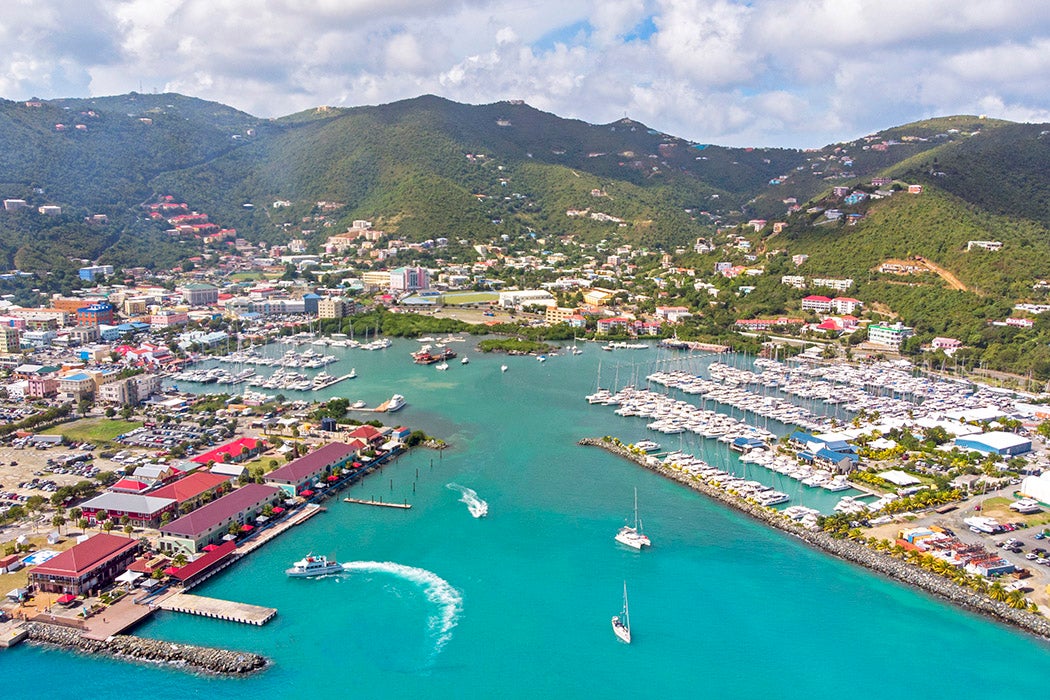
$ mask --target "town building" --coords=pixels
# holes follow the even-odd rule
[[[0,353],[10,354],[19,353],[20,351],[21,332],[19,328],[8,326],[0,326]]]
[[[803,311],[812,311],[822,313],[827,313],[831,311],[832,305],[832,299],[824,296],[816,295],[809,295],[801,300],[801,307]]]
[[[882,324],[872,324],[868,326],[868,338],[869,342],[875,343],[887,346],[898,351],[905,339],[913,335],[913,328],[904,326],[898,322],[892,325]]]
[[[96,265],[94,266],[87,266],[79,269],[79,275],[80,279],[91,282],[95,281],[96,277],[103,276],[108,276],[114,274],[114,267],[111,265]]]
[[[399,267],[389,272],[389,288],[393,291],[413,291],[429,289],[430,285],[430,273],[426,268],[420,267]]]
[[[29,582],[42,592],[66,594],[75,596],[96,591],[109,584],[128,567],[143,546],[138,540],[106,533],[99,533],[29,571]]]
[[[76,309],[76,321],[78,325],[89,325],[98,326],[104,324],[114,324],[115,312],[113,305],[106,302],[100,302]]]
[[[503,291],[499,292],[498,304],[503,308],[519,308],[532,305],[549,306],[556,306],[556,301],[551,293],[545,290],[516,290],[512,291]]]
[[[1002,456],[1013,456],[1027,453],[1032,450],[1032,440],[1006,431],[993,431],[991,432],[975,434],[959,437],[954,440],[953,444],[960,449]]]
[[[352,307],[352,302],[346,299],[339,297],[325,297],[317,300],[317,310],[318,318],[323,319],[339,319],[348,316]]]
[[[352,446],[338,442],[328,444],[309,454],[298,458],[279,468],[265,475],[265,484],[279,488],[289,496],[294,496],[308,490],[317,482],[326,478],[336,470],[342,468],[354,458],[355,452]]]
[[[187,502],[194,509],[221,493],[231,481],[230,476],[198,470],[154,491],[150,495],[156,498],[173,499],[181,511]]]
[[[156,527],[165,512],[174,512],[177,506],[176,501],[170,498],[163,498],[133,493],[105,492],[80,504],[84,517],[91,519],[101,519],[100,514],[104,513],[109,517],[118,520],[126,515],[132,524],[140,527]]]
[[[159,548],[163,551],[173,553],[197,554],[209,545],[220,545],[231,533],[231,529],[242,531],[254,527],[251,522],[266,506],[276,504],[282,497],[282,491],[272,486],[257,484],[248,484],[216,500],[160,528]]]
[[[221,463],[235,463],[245,461],[261,453],[266,448],[263,440],[251,437],[243,437],[196,456],[190,460],[196,464]]]
[[[213,285],[201,283],[188,284],[181,288],[181,293],[187,304],[191,306],[207,306],[217,303],[219,290]]]

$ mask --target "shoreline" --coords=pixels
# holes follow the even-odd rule
[[[809,545],[826,553],[903,583],[913,586],[964,609],[981,614],[1023,630],[1045,641],[1050,641],[1050,619],[1026,611],[1012,608],[1006,604],[900,560],[848,539],[837,539],[822,531],[812,531],[781,515],[779,511],[750,502],[705,482],[690,478],[683,473],[669,469],[658,462],[654,463],[647,461],[646,456],[634,453],[621,444],[597,438],[582,438],[578,445],[598,447],[632,462],[648,470],[702,494],[756,520],[795,537]]]

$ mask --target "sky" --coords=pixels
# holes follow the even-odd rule
[[[221,102],[261,117],[276,117],[322,105],[347,107],[386,103],[430,93],[474,105],[516,98],[557,115],[600,124],[628,117],[667,133],[699,142],[736,146],[820,147],[919,119],[950,114],[979,114],[1022,122],[1050,122],[1050,8],[1035,0],[384,0],[5,0],[0,22],[0,97],[10,99],[84,97],[138,92],[173,92]]]

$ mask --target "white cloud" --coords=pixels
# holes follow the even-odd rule
[[[930,115],[963,112],[1018,119],[1040,119],[1050,111],[1050,15],[1021,0],[554,0],[202,0],[157,3],[153,0],[7,0],[0,23],[0,96],[16,99],[167,89],[224,102],[261,116],[275,116],[322,104],[375,104],[431,92],[470,103],[520,97],[542,109],[595,122],[613,121],[625,113],[658,129],[699,141],[744,145],[818,145]],[[651,35],[624,41],[639,25],[656,29]]]

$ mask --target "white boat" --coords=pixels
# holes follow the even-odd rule
[[[469,358],[465,356],[461,358],[461,364],[463,364],[464,365],[469,364]]]
[[[387,412],[395,412],[407,405],[405,398],[399,394],[394,394],[389,401],[387,407]]]
[[[616,636],[622,641],[628,644],[632,641],[629,617],[628,600],[626,589],[626,584],[624,581],[623,598],[623,608],[621,614],[617,616],[613,616],[611,619],[612,628]]]
[[[285,573],[289,576],[294,577],[307,577],[322,576],[330,574],[343,572],[343,566],[337,562],[329,561],[324,555],[314,555],[310,554],[293,564],[291,568],[287,569]]]
[[[541,362],[541,363],[546,361],[547,357],[544,355],[540,355],[537,357],[537,361]]]
[[[647,453],[651,452],[655,452],[660,450],[661,446],[660,444],[650,440],[643,440],[638,442],[633,445],[637,448],[642,450]]]
[[[504,364],[505,365],[501,365],[501,372],[505,372],[504,373],[508,370],[508,366]]]
[[[487,516],[488,510],[488,502],[479,499],[477,502],[468,502],[468,509],[471,515],[475,518],[481,518]]]
[[[367,404],[364,400],[356,400],[350,407],[354,409],[358,409],[365,408]]]
[[[350,372],[347,376],[348,379],[352,379],[357,377],[356,370],[356,368],[352,368]]]
[[[449,369],[449,366],[447,362],[442,361],[442,362],[436,365],[436,369],[440,371],[444,371]]]
[[[639,550],[646,546],[651,546],[650,539],[641,532],[641,524],[638,517],[637,498],[637,489],[635,488],[634,526],[624,525],[613,538],[620,543]]]

